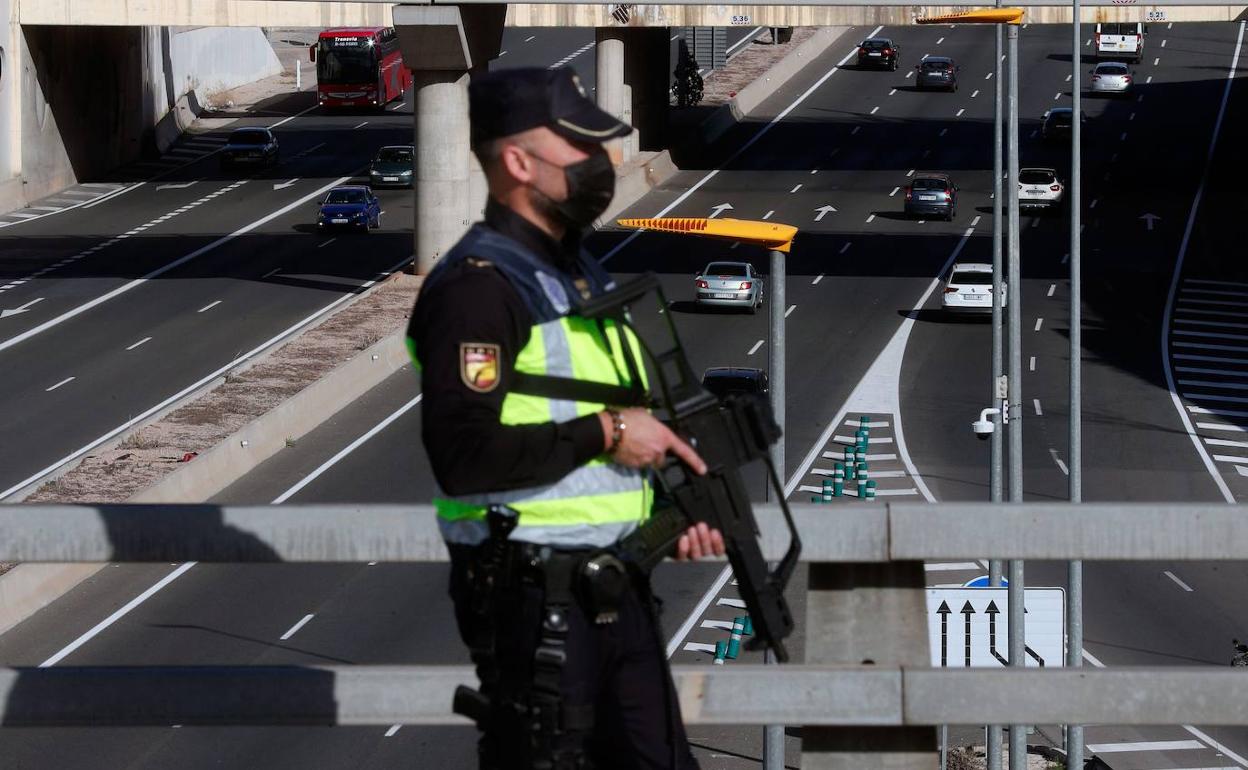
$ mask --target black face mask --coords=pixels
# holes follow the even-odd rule
[[[599,152],[581,161],[562,167],[567,190],[567,198],[563,201],[555,201],[539,191],[534,190],[544,199],[544,208],[570,229],[584,230],[590,227],[596,219],[603,214],[613,199],[615,183],[615,172],[609,157],[605,152]],[[550,163],[538,157],[544,163]]]

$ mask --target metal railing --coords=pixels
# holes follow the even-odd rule
[[[1247,511],[1238,506],[1186,504],[914,504],[794,505],[808,567],[804,665],[675,666],[683,714],[690,724],[803,724],[803,767],[932,767],[935,755],[933,724],[1248,724],[1248,677],[1230,675],[1226,667],[1086,669],[930,669],[922,561],[972,558],[1126,560],[1248,560]],[[317,725],[466,724],[449,710],[454,686],[474,681],[466,666],[287,666],[279,667],[75,667],[0,669],[0,725]],[[0,505],[0,561],[435,562],[447,559],[430,506],[102,506]],[[758,506],[760,536],[766,556],[775,558],[784,551],[786,532],[777,506]]]

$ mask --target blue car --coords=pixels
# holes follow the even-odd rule
[[[318,230],[323,231],[334,228],[347,227],[358,229],[366,233],[372,228],[380,227],[381,206],[378,199],[367,186],[340,186],[331,189],[320,203],[317,222]]]

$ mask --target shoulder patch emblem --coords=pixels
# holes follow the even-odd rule
[[[470,390],[480,393],[492,392],[499,384],[499,366],[500,346],[496,344],[476,343],[460,343],[460,364],[461,380]]]

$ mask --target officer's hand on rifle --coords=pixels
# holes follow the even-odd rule
[[[679,539],[675,559],[680,560],[696,560],[709,555],[722,556],[725,552],[725,545],[721,532],[717,529],[713,529],[703,522],[692,527]]]
[[[707,470],[706,465],[694,449],[646,410],[639,408],[630,408],[612,414],[606,411],[599,413],[604,435],[604,449],[616,463],[631,468],[658,468],[662,466],[669,452],[685,462],[694,473],[702,476]]]

